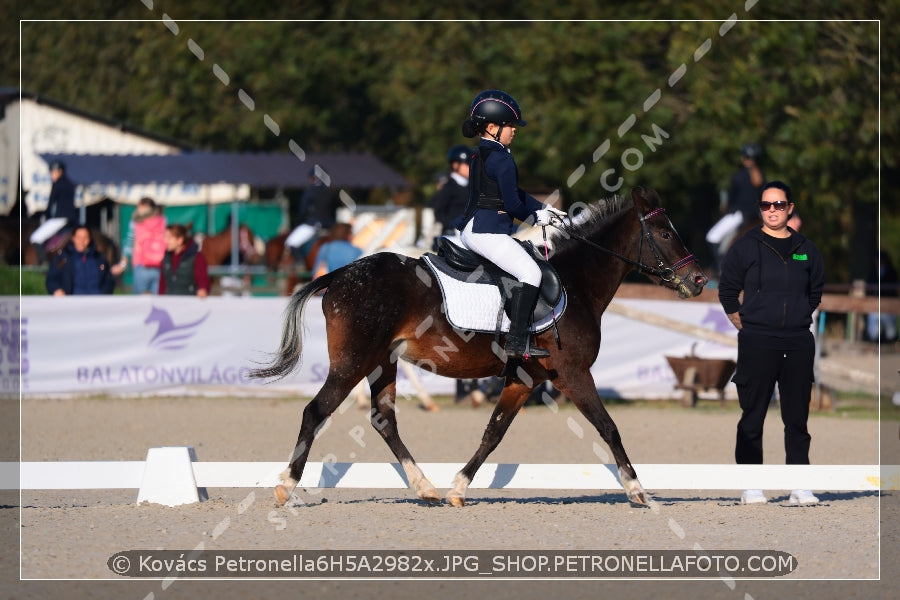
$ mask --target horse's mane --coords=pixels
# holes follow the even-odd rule
[[[566,252],[573,248],[578,247],[580,243],[575,236],[584,237],[590,239],[598,234],[610,225],[618,215],[635,205],[630,197],[617,194],[613,196],[587,205],[579,210],[575,210],[572,218],[553,235],[552,239],[555,254]]]

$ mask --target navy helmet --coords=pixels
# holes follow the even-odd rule
[[[500,90],[487,90],[478,94],[474,99],[471,105],[469,117],[475,126],[480,129],[485,127],[489,123],[494,123],[502,126],[507,125],[524,126],[528,123],[522,119],[522,112],[516,100],[507,93]]]
[[[461,162],[468,163],[471,156],[472,150],[469,146],[463,145],[455,145],[449,149],[447,156],[448,163]]]
[[[747,158],[756,160],[761,156],[762,152],[762,148],[758,144],[752,143],[745,143],[741,148],[741,156]]]

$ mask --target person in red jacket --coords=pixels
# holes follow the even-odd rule
[[[188,235],[185,227],[179,224],[167,225],[165,237],[167,250],[162,260],[159,290],[160,295],[195,295],[204,299],[208,294],[210,289],[210,282],[207,263],[198,246]]]

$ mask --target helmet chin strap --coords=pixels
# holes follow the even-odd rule
[[[493,139],[497,142],[500,143],[500,138],[503,128],[507,125],[499,125],[498,128],[496,135],[492,135]]]

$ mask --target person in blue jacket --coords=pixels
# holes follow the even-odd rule
[[[110,270],[110,266],[104,256],[97,251],[92,242],[90,230],[82,225],[74,230],[70,243],[57,255],[51,258],[46,280],[46,286],[48,293],[54,296],[98,294],[112,294],[115,286],[115,279]]]
[[[778,384],[787,464],[809,464],[810,437],[807,426],[811,388],[814,377],[815,340],[811,331],[812,317],[821,300],[824,284],[824,260],[814,243],[786,225],[794,208],[790,187],[781,181],[772,181],[763,186],[759,207],[762,217],[762,226],[750,230],[735,242],[725,256],[719,287],[719,300],[729,319],[739,331],[737,368],[732,380],[736,384],[742,415],[737,427],[735,458],[738,464],[763,464],[763,424],[774,388]],[[811,504],[819,501],[809,490],[794,490],[790,497],[792,504]],[[766,499],[761,490],[745,490],[741,503],[765,503]]]
[[[518,128],[526,125],[518,104],[512,96],[500,90],[487,90],[478,94],[471,104],[469,117],[462,125],[463,136],[470,138],[480,136],[480,140],[472,155],[469,172],[469,198],[460,231],[461,241],[466,247],[491,261],[516,279],[517,283],[510,291],[510,330],[506,337],[505,350],[508,357],[530,359],[550,356],[547,350],[530,345],[530,329],[541,280],[541,271],[533,258],[511,235],[514,230],[514,220],[525,221],[531,219],[538,225],[549,225],[553,214],[566,215],[562,211],[546,206],[519,188],[517,167],[509,149]]]

